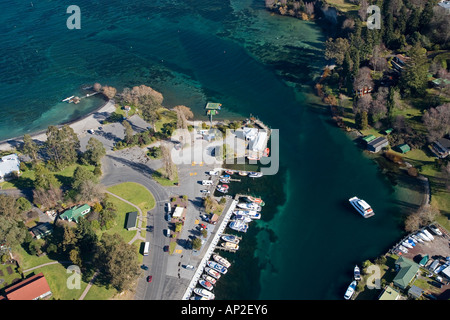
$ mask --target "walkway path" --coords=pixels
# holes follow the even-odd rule
[[[138,210],[139,214],[137,229],[137,233],[136,234],[128,243],[128,244],[132,244],[135,241],[139,239],[145,241],[145,238],[144,238],[140,235],[142,223],[142,221],[144,218],[142,211],[139,207],[132,203],[124,199],[117,195],[108,191],[105,192],[134,207]]]
[[[45,263],[28,269],[23,271],[23,273],[26,273],[32,271],[36,269],[50,265],[61,263],[59,264],[72,264],[72,262],[70,261],[53,261],[51,262]]]
[[[95,279],[98,274],[98,272],[96,271],[88,284],[84,291],[81,295],[79,299],[79,300],[83,300],[89,291],[91,287],[94,283]]]

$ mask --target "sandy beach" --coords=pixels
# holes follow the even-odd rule
[[[83,117],[68,123],[71,128],[79,135],[86,133],[90,129],[96,129],[101,125],[101,121],[107,118],[116,109],[114,100],[110,100],[100,108],[98,110],[94,111]],[[23,140],[23,137],[16,137],[18,138],[13,138],[0,142],[0,151],[4,151],[13,149],[20,146]],[[45,131],[41,131],[31,135],[34,141],[42,141],[42,142],[46,141],[47,137]],[[65,124],[60,125],[56,125],[59,127]]]

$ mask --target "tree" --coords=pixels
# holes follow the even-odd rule
[[[360,5],[360,9],[358,10],[358,14],[362,21],[366,21],[367,15],[367,10],[369,5],[367,1],[368,0],[361,0]]]
[[[123,127],[124,125],[125,138],[125,142],[128,144],[130,144],[132,140],[134,133],[133,129],[131,125],[128,121],[124,120],[122,123]]]
[[[409,57],[410,57],[406,64],[402,73],[400,83],[403,90],[407,95],[412,95],[419,96],[424,94],[427,87],[427,77],[429,65],[426,53],[426,49],[422,48],[418,41],[408,52]]]
[[[117,91],[114,87],[108,86],[104,86],[101,88],[101,92],[109,99],[110,99],[114,98],[117,92]]]
[[[33,140],[29,134],[25,134],[23,138],[23,142],[24,142],[22,149],[22,152],[27,155],[35,162],[38,160],[38,154],[39,148],[35,142]]]
[[[175,178],[175,167],[172,161],[170,149],[165,145],[161,145],[162,158],[164,171],[167,179],[172,180]]]
[[[96,249],[94,262],[100,273],[100,278],[103,278],[104,282],[110,284],[119,291],[125,290],[131,288],[133,284],[137,279],[139,275],[139,264],[136,250],[133,245],[127,244],[119,234],[112,234],[104,233]]]
[[[328,59],[335,59],[335,60],[338,65],[342,65],[343,61],[344,61],[345,55],[348,51],[350,47],[350,45],[347,39],[343,38],[338,38],[334,40],[330,37],[326,42],[325,44],[326,48],[325,53],[325,57]]]
[[[80,189],[81,184],[87,181],[95,181],[96,179],[92,171],[83,166],[78,166],[75,170],[74,172],[72,184],[72,188],[75,190],[79,191]]]
[[[431,108],[425,112],[422,118],[423,122],[428,130],[428,138],[430,142],[442,137],[446,134],[450,133],[450,102],[442,105],[435,108]]]
[[[19,197],[16,201],[16,206],[20,213],[21,212],[26,212],[30,211],[32,207],[30,202],[25,198],[23,197]]]
[[[102,87],[100,83],[94,83],[93,88],[94,91],[99,92],[101,91]]]
[[[201,247],[202,243],[200,238],[196,237],[192,240],[192,248],[195,250],[199,250]]]
[[[77,195],[77,199],[84,202],[98,200],[102,200],[104,197],[105,191],[103,186],[95,183],[93,180],[88,180],[81,182],[77,190],[78,194]]]
[[[93,137],[91,137],[88,142],[87,144],[85,153],[83,155],[83,159],[88,163],[94,165],[98,165],[101,161],[102,157],[106,154],[106,151],[103,145],[100,141]]]
[[[41,163],[40,163],[35,166],[35,173],[34,188],[37,189],[49,190],[52,186],[55,187],[60,187],[60,183],[59,182],[53,174]]]
[[[65,125],[60,129],[54,126],[49,126],[46,133],[47,137],[45,144],[47,153],[51,160],[58,169],[62,169],[67,165],[75,163],[77,159],[78,152],[80,145],[78,137],[74,130],[68,125]]]
[[[17,221],[14,218],[5,216],[6,215],[0,215],[0,241],[6,244],[11,247],[13,247],[23,242],[25,238],[27,231],[24,224]]]
[[[194,117],[193,113],[190,108],[182,105],[181,105],[174,107],[174,109],[177,114],[177,127],[183,129],[187,129],[188,125],[187,126],[187,121],[188,119],[192,119]]]

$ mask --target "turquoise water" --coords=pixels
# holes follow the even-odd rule
[[[181,104],[191,107],[197,117],[206,119],[203,108],[207,101],[220,101],[224,107],[218,118],[247,117],[253,113],[271,127],[280,129],[280,173],[253,181],[249,180],[232,187],[234,191],[247,191],[263,197],[266,202],[262,220],[251,226],[243,241],[239,252],[231,256],[233,266],[214,291],[219,299],[341,299],[350,280],[354,264],[381,254],[396,240],[400,233],[399,210],[394,197],[395,191],[379,173],[373,161],[364,157],[349,139],[329,121],[329,113],[316,103],[310,88],[325,62],[323,58],[323,44],[325,37],[315,23],[271,15],[263,9],[264,1],[250,0],[132,1],[76,1],[81,10],[81,30],[67,30],[66,25],[66,3],[58,0],[27,3],[12,0],[0,17],[2,40],[0,60],[0,92],[2,96],[0,112],[0,140],[43,129],[49,125],[74,119],[98,107],[103,102],[97,97],[85,99],[78,105],[60,103],[61,99],[81,92],[84,85],[99,82],[120,88],[143,84],[153,87],[164,95],[164,104],[169,107]],[[347,199],[354,195],[364,198],[375,207],[376,217],[364,220],[348,206]]]

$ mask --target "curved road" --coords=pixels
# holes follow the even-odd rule
[[[143,260],[144,264],[150,266],[150,270],[146,274],[150,274],[154,277],[151,283],[147,283],[145,279],[140,278],[135,299],[154,300],[161,300],[166,277],[168,254],[163,252],[163,247],[169,244],[168,238],[164,236],[164,229],[168,227],[168,222],[164,220],[165,212],[165,204],[169,199],[168,192],[151,178],[152,170],[147,165],[119,157],[113,154],[108,154],[103,159],[104,175],[101,182],[106,186],[110,186],[124,182],[136,182],[146,187],[154,196],[156,203],[155,208],[150,211],[148,215],[148,224],[153,226],[153,232],[146,232],[146,241],[150,242],[151,247],[149,256],[145,256]]]

